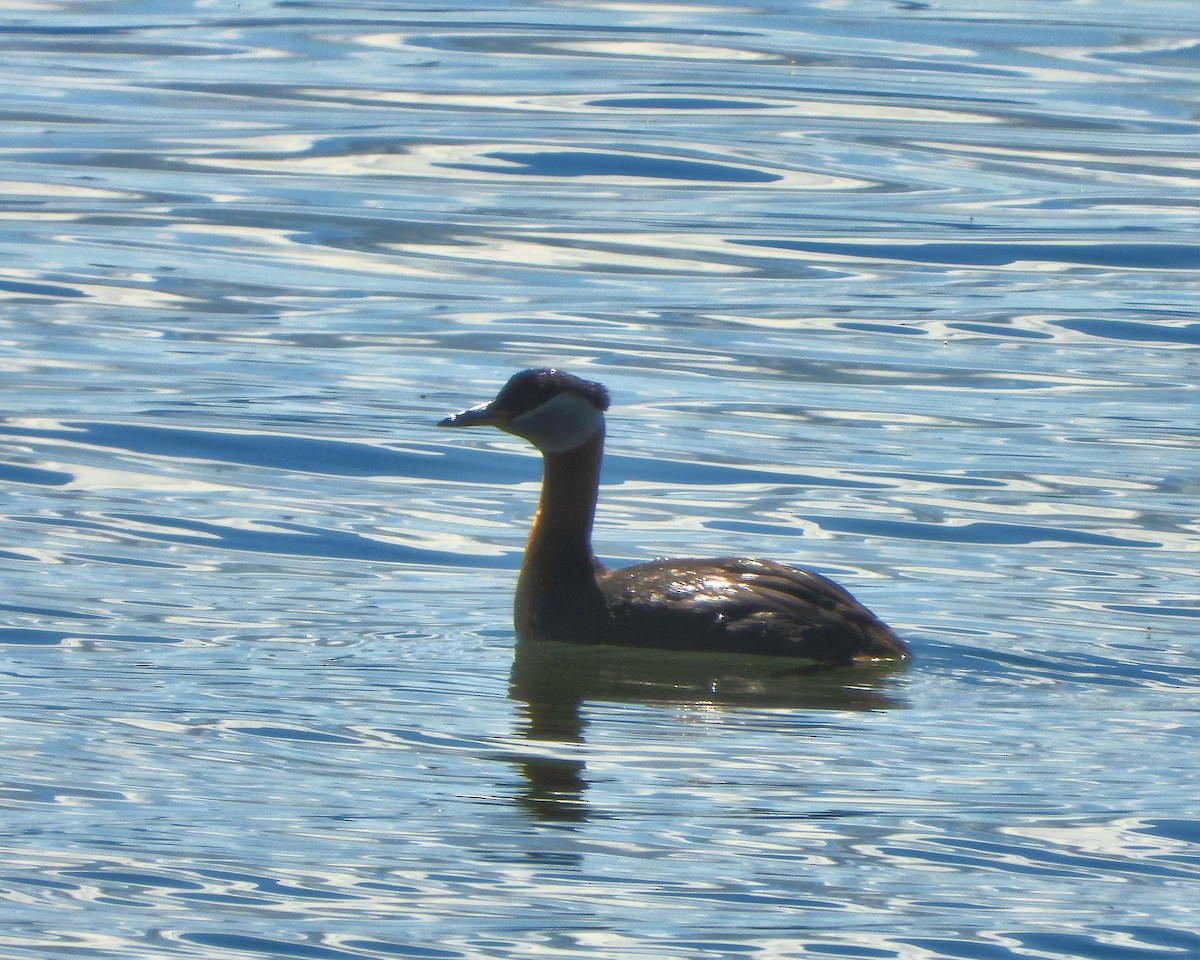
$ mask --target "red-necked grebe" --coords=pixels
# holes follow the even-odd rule
[[[544,455],[543,483],[516,590],[514,621],[518,638],[702,651],[721,651],[788,656],[830,663],[906,658],[909,650],[896,634],[842,588],[821,575],[778,562],[744,558],[659,560],[607,571],[594,557],[591,542],[609,397],[603,386],[554,369],[533,369],[514,375],[492,401],[445,418],[440,427],[494,426],[529,441]]]

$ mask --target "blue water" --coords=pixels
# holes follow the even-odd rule
[[[503,958],[1173,960],[1200,956],[1200,828],[1196,768],[1200,531],[1197,101],[1200,17],[1192,3],[668,3],[127,2],[10,4],[0,25],[0,254],[0,958],[167,958],[357,960]],[[551,363],[604,382],[614,395],[596,546],[608,561],[746,553],[805,563],[843,582],[913,645],[909,667],[779,677],[774,663],[514,645],[511,592],[536,491],[538,460],[513,437],[434,430],[445,413],[488,398],[514,369]]]

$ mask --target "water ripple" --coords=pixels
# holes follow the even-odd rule
[[[22,960],[59,956],[395,958],[672,957],[1172,959],[1196,954],[1197,821],[1182,785],[1194,779],[1196,451],[1195,13],[1183,2],[937,9],[918,3],[815,2],[801,10],[734,4],[357,5],[83,5],[65,26],[54,4],[25,3],[4,25],[0,319],[0,547],[2,955]],[[536,493],[538,459],[504,435],[445,436],[432,426],[445,412],[487,398],[514,369],[548,363],[606,382],[614,394],[596,544],[611,561],[750,552],[804,563],[837,576],[914,643],[908,669],[781,675],[774,665],[513,644],[510,597]]]

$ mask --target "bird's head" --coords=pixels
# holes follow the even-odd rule
[[[527,440],[544,453],[557,453],[574,449],[586,443],[604,428],[604,411],[610,406],[607,390],[599,383],[587,381],[557,369],[542,368],[523,371],[512,376],[493,400],[452,415],[438,423],[442,427],[493,426]]]

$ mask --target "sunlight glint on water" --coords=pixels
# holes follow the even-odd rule
[[[1198,532],[1195,110],[1199,23],[1188,3],[1068,5],[595,5],[192,4],[174,1],[14,7],[0,33],[8,101],[0,134],[0,392],[0,571],[1,739],[0,956],[9,957],[397,958],[620,957],[1181,959],[1199,953],[1194,759]],[[514,369],[553,363],[605,383],[614,395],[596,547],[608,562],[746,552],[808,564],[843,583],[908,638],[918,655],[909,668],[781,678],[773,664],[514,645],[508,608],[538,481],[537,459],[512,437],[440,435],[432,426],[446,412],[489,397]]]

